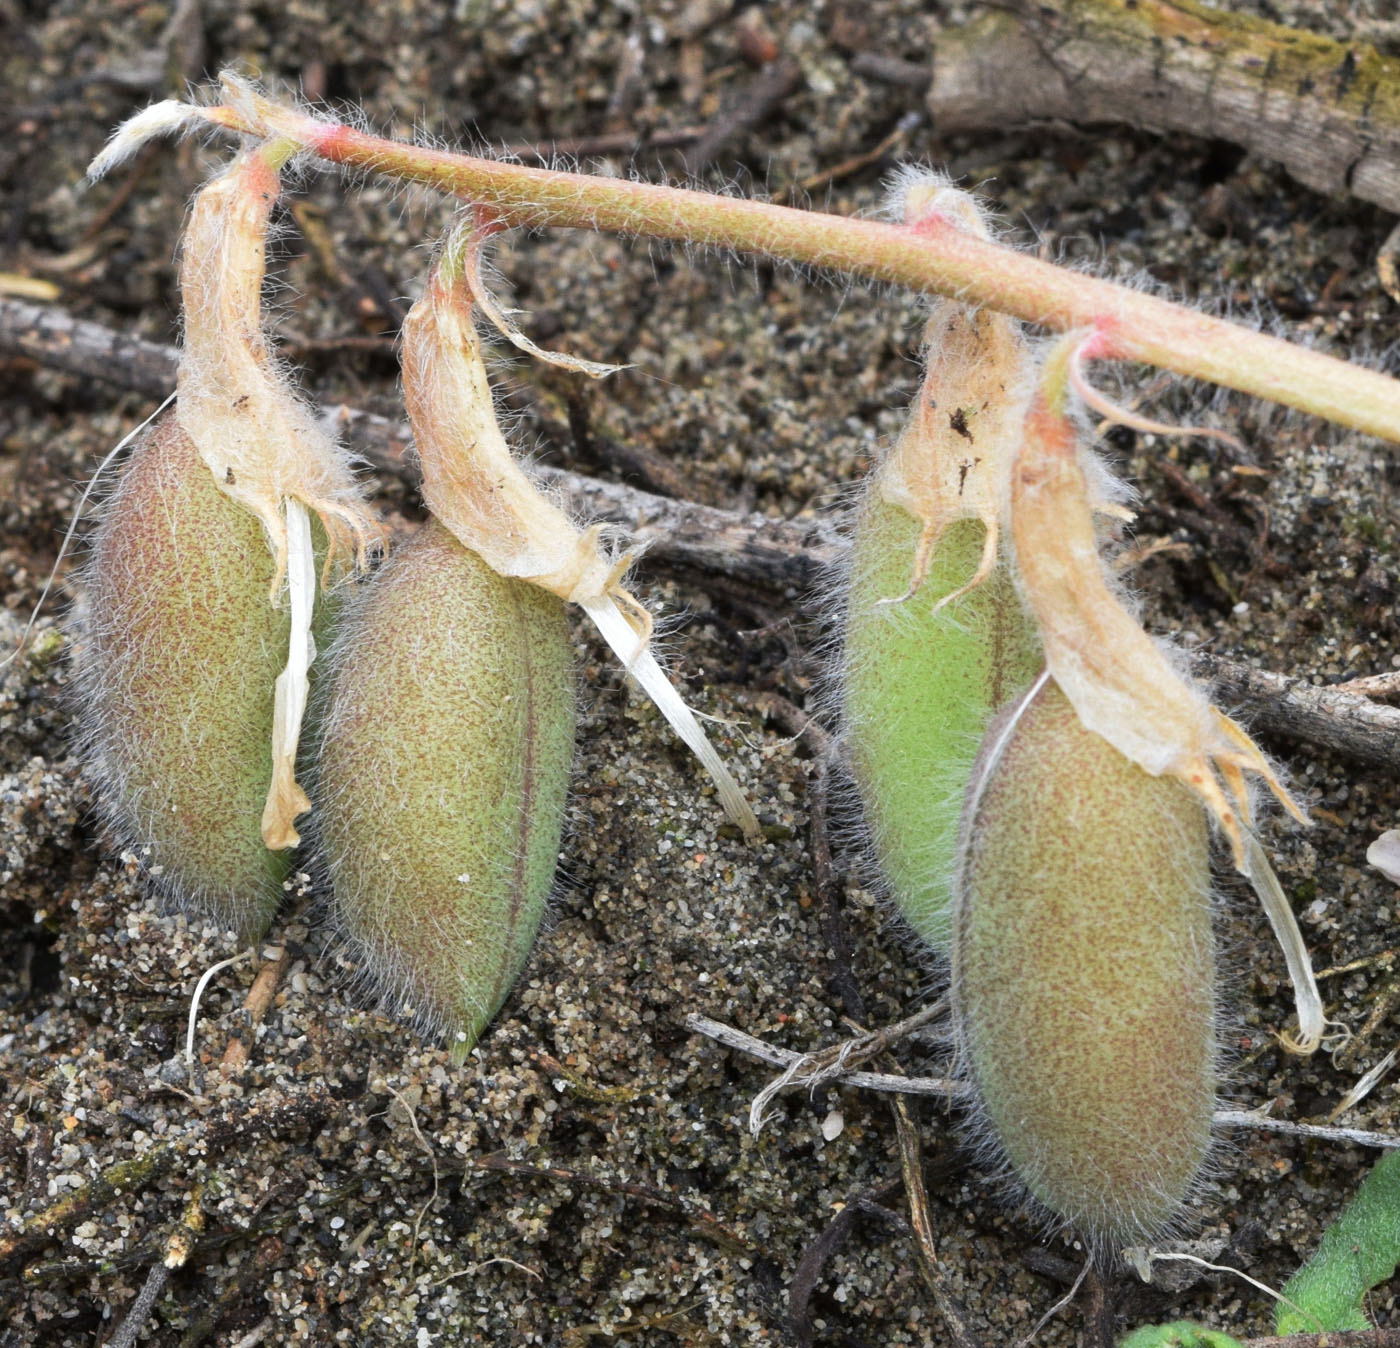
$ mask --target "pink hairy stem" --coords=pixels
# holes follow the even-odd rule
[[[1400,444],[1400,384],[1384,375],[1131,289],[1040,260],[961,229],[956,221],[935,215],[910,226],[849,218],[690,190],[500,162],[387,139],[258,98],[207,110],[205,117],[233,130],[259,135],[285,135],[327,162],[439,188],[490,212],[499,224],[530,228],[553,226],[661,238],[783,259],[985,306],[1058,331],[1093,329],[1092,358],[1143,362],[1274,401]]]

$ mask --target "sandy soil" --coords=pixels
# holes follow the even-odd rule
[[[183,1068],[184,1019],[198,974],[234,950],[220,933],[161,912],[91,822],[92,796],[69,746],[67,635],[52,608],[29,655],[0,675],[0,1203],[10,1229],[122,1161],[136,1162],[128,1183],[0,1269],[1,1346],[105,1343],[191,1211],[203,1232],[154,1305],[144,1343],[577,1344],[612,1335],[636,1345],[794,1343],[789,1304],[804,1255],[846,1208],[873,1195],[817,1277],[807,1308],[809,1341],[833,1345],[949,1343],[914,1261],[888,1101],[847,1088],[784,1095],[757,1139],[746,1119],[770,1069],[685,1032],[684,1015],[698,1011],[795,1050],[817,1049],[847,1034],[811,853],[808,746],[744,707],[755,691],[808,700],[837,608],[834,594],[766,595],[642,567],[645,593],[675,620],[666,646],[692,700],[726,722],[729,755],[768,827],[761,847],[734,839],[656,713],[578,627],[583,710],[570,828],[553,918],[512,998],[465,1068],[345,994],[348,972],[299,892],[270,938],[287,956],[276,1000],[251,1035],[239,1009],[256,973],[246,964],[217,975],[203,1003],[197,1068]],[[751,85],[767,48],[799,64],[804,86],[722,149],[706,180],[871,213],[897,158],[934,162],[987,194],[1013,239],[1117,277],[1146,277],[1201,302],[1254,313],[1342,354],[1375,355],[1393,341],[1395,311],[1373,268],[1391,220],[1356,202],[1323,200],[1220,142],[1046,126],[940,140],[913,91],[853,73],[857,51],[920,62],[955,9],[902,0],[767,6],[762,19],[715,0],[620,6],[475,0],[348,5],[211,0],[202,7],[202,52],[174,44],[176,71],[237,63],[330,100],[355,99],[378,128],[508,146],[708,124]],[[538,411],[572,395],[595,431],[648,452],[673,492],[792,518],[828,506],[895,435],[916,379],[917,303],[764,267],[562,234],[508,242],[498,260],[533,337],[635,370],[589,388],[509,360],[522,441],[547,461],[612,473],[538,433]],[[1252,406],[1218,405],[1247,451],[1113,433],[1112,451],[1143,494],[1136,540],[1173,544],[1136,574],[1152,627],[1175,641],[1326,681],[1391,669],[1396,642],[1395,461],[1381,446]],[[78,181],[110,126],[168,86],[158,47],[168,5],[7,1],[0,181],[4,268],[51,281],[55,304],[157,341],[175,340],[174,247],[189,196],[221,149],[161,146],[94,191]],[[315,395],[398,415],[390,336],[448,210],[425,196],[313,174],[281,248],[280,328]],[[1335,1015],[1359,1030],[1393,989],[1397,891],[1363,863],[1366,844],[1400,812],[1396,777],[1284,742],[1272,744],[1318,820],[1307,836],[1275,827],[1269,841],[1320,968]],[[141,397],[13,362],[0,366],[0,636],[7,651],[47,572],[79,487],[100,455],[152,409]],[[1045,1236],[959,1148],[957,1115],[918,1103],[936,1237],[948,1276],[987,1345],[1014,1343],[1063,1292],[1083,1259],[1069,1236]],[[1277,1286],[1297,1266],[1374,1157],[1356,1148],[1234,1132],[1190,1218],[1191,1250]],[[1397,1018],[1383,1013],[1348,1064],[1290,1059],[1271,1043],[1291,1010],[1284,970],[1260,912],[1227,877],[1219,912],[1232,1101],[1316,1121],[1396,1042]],[[1098,1320],[1073,1309],[1040,1332],[1038,1343],[1103,1342],[1104,1330],[1191,1316],[1243,1335],[1268,1332],[1267,1299],[1240,1279],[1173,1264],[1147,1286],[1127,1271],[1108,1278]],[[840,913],[869,1024],[889,1023],[921,1006],[939,980],[899,931],[857,858],[838,854]],[[1389,1082],[1343,1119],[1370,1129],[1400,1126]],[[938,1036],[895,1049],[886,1069],[938,1072]],[[634,168],[653,179],[684,172],[678,152],[644,151]],[[1174,388],[1154,404],[1161,415],[1198,413],[1205,394]],[[830,182],[821,177],[903,128],[887,154]],[[245,1067],[220,1070],[227,1042],[251,1040]],[[1392,1288],[1371,1301],[1378,1324],[1398,1324]],[[386,480],[381,499],[412,517],[416,503]],[[1348,33],[1342,4],[1314,22]]]

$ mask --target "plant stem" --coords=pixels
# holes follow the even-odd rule
[[[520,227],[568,227],[659,238],[775,258],[989,306],[1054,330],[1091,329],[1097,334],[1086,356],[1152,364],[1290,406],[1391,441],[1400,443],[1400,384],[1383,375],[1123,286],[1052,264],[965,232],[955,222],[936,217],[909,226],[849,218],[684,189],[505,163],[390,140],[288,108],[243,89],[233,104],[206,110],[205,117],[235,131],[288,137],[327,162],[439,188],[489,210],[502,224]]]

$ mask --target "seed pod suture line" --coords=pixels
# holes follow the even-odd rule
[[[355,952],[367,981],[394,1009],[448,1039],[459,1063],[504,1000],[524,964],[543,914],[557,860],[574,734],[572,653],[562,599],[537,586],[499,574],[432,520],[395,555],[348,607],[331,650],[314,789],[318,849],[333,892],[335,921]]]
[[[924,333],[927,372],[901,437],[873,474],[857,509],[850,556],[841,675],[842,717],[854,775],[876,856],[894,900],[918,936],[936,950],[946,949],[951,933],[951,894],[959,811],[978,742],[991,715],[1036,676],[1042,664],[1038,639],[998,553],[1002,482],[1021,435],[1031,367],[1028,345],[1017,320],[945,300],[934,311]],[[915,223],[933,212],[985,237],[986,229],[973,199],[934,175],[910,175],[899,185],[905,219]]]
[[[1151,1242],[1173,1228],[1207,1158],[1216,1079],[1214,964],[1209,892],[1209,827],[1200,799],[1172,776],[1150,776],[1081,722],[1071,704],[1047,674],[991,725],[969,786],[962,824],[951,988],[962,1064],[978,1098],[975,1132],[985,1148],[1043,1208],[1079,1232],[1101,1260],[1128,1246]]]

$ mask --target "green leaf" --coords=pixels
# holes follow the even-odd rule
[[[1299,1309],[1281,1304],[1275,1321],[1278,1335],[1306,1332],[1360,1330],[1372,1328],[1361,1309],[1362,1299],[1369,1290],[1392,1277],[1400,1260],[1400,1151],[1389,1153],[1375,1165],[1342,1217],[1326,1231],[1317,1251],[1284,1288],[1284,1293]]]
[[[1205,1328],[1185,1321],[1165,1325],[1144,1327],[1132,1333],[1120,1343],[1120,1348],[1244,1348],[1240,1341],[1225,1333]]]

